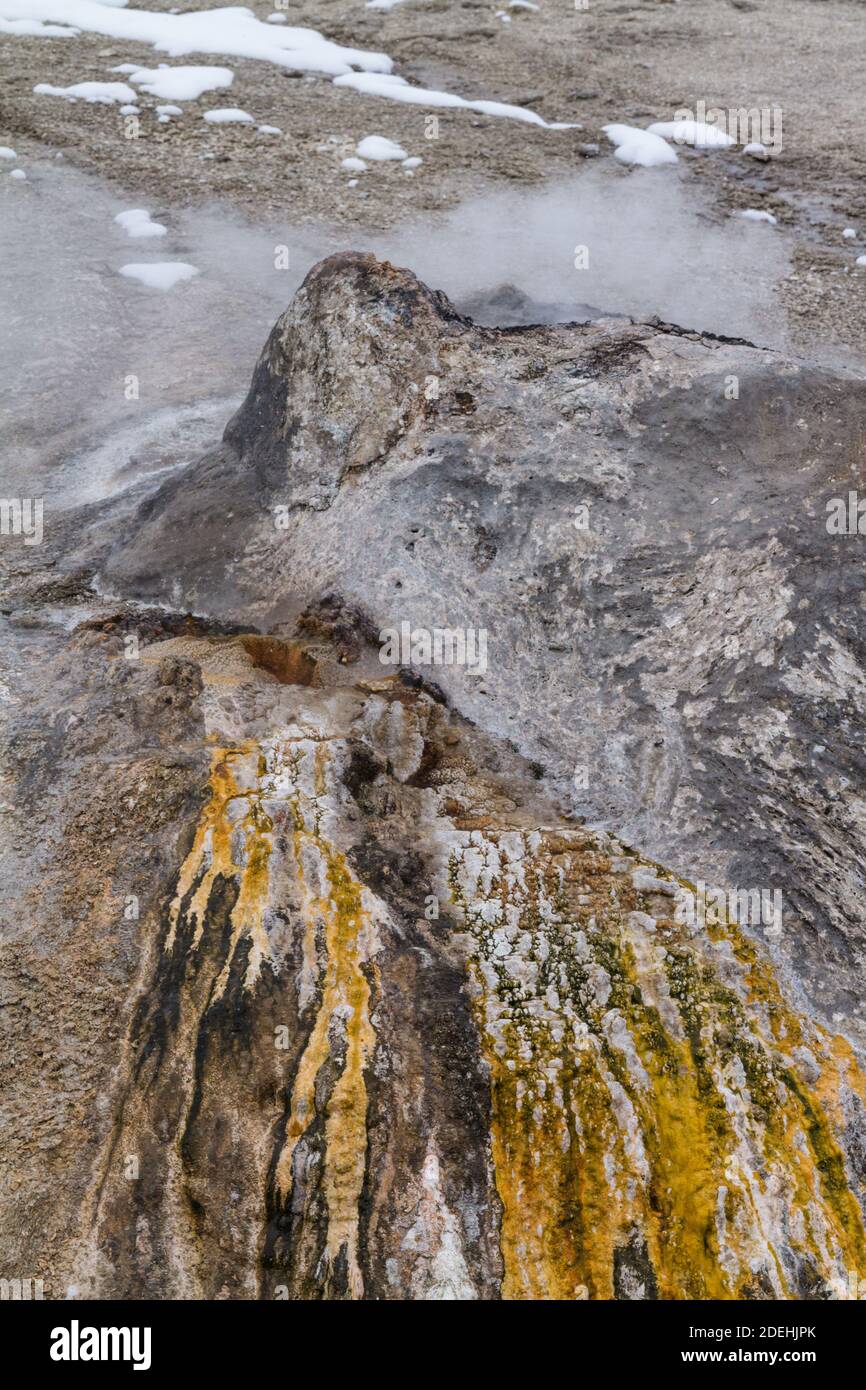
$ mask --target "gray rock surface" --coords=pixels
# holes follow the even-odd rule
[[[4,1004],[0,1257],[44,1280],[48,1297],[495,1299],[841,1298],[866,1271],[866,1090],[858,981],[862,951],[862,556],[857,538],[828,535],[824,501],[862,482],[857,440],[866,384],[741,344],[623,320],[508,330],[478,329],[408,273],[349,254],[319,264],[274,329],[223,444],[134,509],[123,497],[64,515],[39,553],[5,550],[1,867],[14,890],[4,899],[0,967]],[[426,663],[423,648],[383,663],[384,629],[473,632],[476,666]],[[738,899],[705,907],[698,884],[782,897],[783,913],[737,923]]]
[[[313,271],[268,340],[245,404],[227,427],[223,448],[159,492],[107,560],[105,583],[125,593],[270,627],[333,589],[361,607],[376,627],[487,629],[489,669],[481,680],[452,665],[428,671],[461,711],[541,764],[562,805],[609,827],[646,852],[706,881],[783,892],[785,928],[774,948],[795,970],[824,1019],[841,1012],[863,1045],[866,1035],[858,982],[863,968],[864,554],[860,538],[827,534],[826,503],[863,483],[862,427],[866,380],[669,326],[610,322],[505,331],[476,329],[409,274],[358,255],[333,256]]]

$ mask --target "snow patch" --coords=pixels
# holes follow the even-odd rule
[[[546,122],[536,113],[528,109],[487,100],[468,100],[455,95],[424,88],[413,87],[403,78],[390,74],[363,72],[343,75],[334,79],[334,86],[351,88],[364,94],[378,96],[404,103],[441,108],[458,108],[475,110],[487,115],[505,117],[551,129],[562,129],[573,128],[571,124]]]
[[[713,125],[692,119],[654,123],[648,127],[649,133],[654,134],[678,144],[685,144],[698,148],[729,148],[737,143],[734,138]]]
[[[150,214],[146,209],[130,209],[115,216],[114,221],[126,230],[129,236],[135,238],[141,238],[160,237],[166,234],[166,227],[162,224],[152,221]]]
[[[219,108],[204,113],[203,119],[210,124],[229,124],[233,123],[248,124],[254,123],[253,116],[239,108]]]
[[[407,152],[399,145],[385,137],[373,135],[363,139],[356,145],[356,153],[361,160],[383,161],[396,160],[402,161],[408,157]]]
[[[178,283],[191,279],[200,273],[198,268],[188,263],[178,262],[153,262],[151,263],[131,263],[121,267],[119,273],[128,278],[137,280],[148,287],[163,290],[168,290]]]
[[[75,28],[43,23],[37,20],[10,20],[0,19],[0,33],[6,33],[11,35],[39,37],[76,37],[79,31]]]
[[[776,216],[766,211],[754,209],[746,209],[739,213],[740,217],[751,221],[768,223],[775,226],[777,222]]]
[[[341,162],[341,166],[348,171],[355,173],[365,172],[368,166],[366,162],[362,159],[354,157],[346,157]]]
[[[17,159],[17,153],[13,148],[5,146],[0,146],[0,159],[10,159],[12,160]]]
[[[260,21],[250,10],[236,6],[179,13],[158,13],[95,0],[0,0],[0,14],[5,20],[54,21],[118,40],[144,43],[172,57],[199,53],[267,61],[293,71],[321,73],[362,93],[422,106],[469,109],[551,129],[574,128],[571,123],[548,123],[531,110],[501,102],[465,99],[448,93],[410,86],[404,79],[391,76],[393,63],[388,54],[342,46],[332,42],[316,30]]]
[[[37,84],[33,89],[34,93],[62,97],[72,102],[79,100],[97,104],[112,104],[134,102],[136,94],[129,86],[123,83],[111,83],[92,81],[86,81],[64,88],[45,83]]]
[[[114,71],[129,71],[131,82],[149,94],[170,102],[197,100],[206,91],[229,88],[235,78],[231,69],[219,66],[180,66],[173,68],[163,65],[155,69],[139,68],[125,64]]]
[[[615,157],[623,163],[650,167],[677,162],[678,158],[676,153],[661,136],[650,131],[622,124],[611,124],[603,127],[604,132],[615,146]]]
[[[233,6],[172,14],[98,3],[94,0],[0,0],[0,15],[6,20],[52,21],[122,41],[143,42],[172,57],[201,53],[267,61],[297,71],[320,72],[334,77],[358,68],[373,72],[390,72],[393,63],[385,54],[350,48],[332,42],[313,29],[288,26],[278,26],[258,20],[249,9]]]

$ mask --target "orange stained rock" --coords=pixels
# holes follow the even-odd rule
[[[204,930],[209,899],[217,877],[238,879],[239,891],[231,916],[232,936],[223,968],[215,986],[215,1000],[224,993],[238,942],[246,933],[252,941],[244,982],[246,988],[254,982],[269,949],[264,920],[269,894],[269,863],[272,851],[272,823],[262,804],[262,796],[258,781],[261,773],[259,745],[250,742],[231,748],[213,748],[210,782],[211,796],[201,814],[192,846],[180,870],[175,896],[170,908],[170,926],[164,949],[173,950],[182,905],[195,884],[195,889],[186,907],[186,918],[195,928],[190,950],[198,947]],[[240,790],[235,771],[244,765],[252,790]],[[233,815],[240,801],[244,812],[237,818]],[[242,846],[236,862],[234,845]]]

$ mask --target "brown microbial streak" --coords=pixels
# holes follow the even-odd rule
[[[214,999],[219,999],[225,991],[237,946],[246,934],[252,943],[243,986],[254,984],[269,948],[264,922],[269,896],[269,865],[272,849],[272,823],[263,806],[261,751],[256,743],[246,743],[237,747],[213,749],[210,782],[211,796],[201,815],[190,852],[182,865],[169,915],[170,925],[164,949],[173,950],[183,904],[195,884],[195,888],[186,908],[186,920],[195,927],[190,949],[197,949],[204,930],[209,899],[217,878],[236,879],[239,893],[231,914],[232,934],[226,960],[214,990]],[[245,791],[238,785],[238,770],[244,770],[251,787]]]
[[[323,1182],[328,1215],[325,1251],[331,1269],[345,1251],[350,1296],[363,1298],[364,1288],[358,1251],[359,1203],[364,1179],[367,1143],[367,1095],[365,1071],[375,1046],[375,1032],[370,1021],[370,987],[361,965],[364,937],[370,925],[362,900],[362,891],[344,856],[320,834],[318,806],[312,808],[315,829],[308,828],[298,797],[293,804],[295,827],[293,838],[295,863],[304,898],[305,941],[303,958],[308,966],[315,960],[317,926],[323,928],[325,959],[321,1001],[294,1080],[289,1120],[275,1175],[275,1187],[281,1200],[287,1202],[293,1186],[293,1158],[298,1144],[316,1117],[316,1080],[328,1060],[341,1067],[325,1107],[325,1148]],[[304,879],[304,856],[311,851],[320,857],[328,895],[317,894]],[[315,747],[314,781],[316,797],[325,794],[329,751],[321,744]],[[341,1022],[343,1044],[337,1056],[331,1053],[335,1018]]]
[[[864,1270],[864,1222],[837,1137],[846,1124],[843,1097],[863,1102],[866,1084],[848,1044],[796,1015],[785,1003],[770,965],[734,923],[711,929],[709,943],[692,941],[672,923],[641,940],[620,901],[632,890],[600,857],[567,859],[568,873],[593,876],[592,905],[577,915],[568,908],[543,838],[522,836],[522,849],[510,861],[492,831],[451,854],[451,896],[467,922],[475,1013],[491,1078],[492,1153],[502,1213],[503,1296],[524,1299],[614,1298],[615,1251],[640,1247],[637,1278],[663,1298],[735,1299],[755,1295],[755,1255],[779,1297],[796,1297],[789,1275],[793,1262],[827,1280],[844,1270]],[[712,943],[726,938],[742,973],[745,1004],[716,974]],[[806,1043],[815,1060],[819,1078],[808,1085],[792,1054]],[[662,979],[668,994],[667,1025],[652,1002]],[[607,994],[594,995],[601,967]]]

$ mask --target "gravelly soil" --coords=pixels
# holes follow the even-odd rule
[[[600,127],[613,119],[645,125],[694,105],[780,107],[783,121],[781,152],[765,165],[736,153],[682,154],[695,178],[710,182],[721,213],[747,207],[766,208],[799,237],[795,269],[785,291],[800,345],[835,342],[857,351],[866,339],[866,273],[853,265],[866,243],[866,190],[860,93],[866,88],[866,7],[861,0],[650,0],[642,5],[593,0],[585,13],[562,1],[536,11],[513,9],[509,23],[497,17],[497,4],[478,1],[410,0],[389,12],[369,10],[358,0],[299,0],[291,6],[290,22],[316,28],[337,42],[389,53],[399,74],[416,84],[529,106],[550,121],[576,121],[582,129],[551,131],[467,111],[439,111],[439,139],[425,139],[425,111],[336,88],[327,77],[288,74],[265,63],[224,59],[237,74],[229,99],[284,133],[269,138],[248,127],[211,127],[196,117],[209,107],[226,104],[226,93],[209,93],[170,125],[157,124],[154,98],[142,98],[141,138],[128,140],[116,109],[33,95],[35,83],[107,79],[111,67],[123,61],[159,62],[152,49],[93,36],[56,40],[8,38],[0,39],[0,137],[30,152],[29,137],[116,181],[131,193],[181,203],[224,198],[247,214],[283,212],[292,219],[388,226],[410,215],[432,215],[488,185],[528,184],[574,172],[585,162],[580,145],[599,141],[602,159],[613,158]],[[397,166],[381,166],[351,189],[339,161],[361,137],[374,132],[394,138],[425,161],[413,177]],[[251,7],[262,19],[272,12],[270,0],[253,0]],[[138,0],[144,9],[170,10],[169,0]],[[841,239],[847,225],[863,230],[858,243]]]

